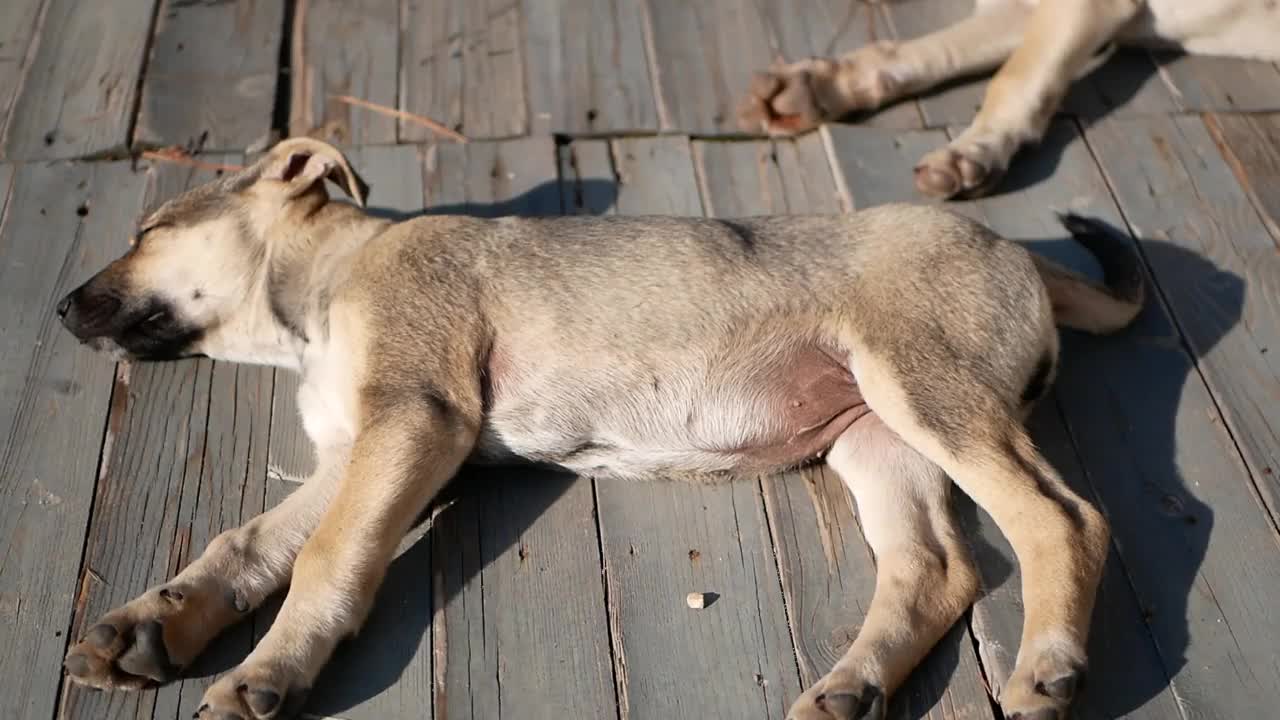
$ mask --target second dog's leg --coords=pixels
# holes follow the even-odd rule
[[[206,693],[198,717],[205,720],[285,718],[298,713],[310,688],[340,640],[355,633],[366,618],[397,545],[427,504],[454,474],[473,447],[475,423],[462,419],[459,411],[448,403],[408,399],[392,401],[368,410],[369,424],[360,431],[337,494],[312,535],[306,542],[295,563],[290,589],[273,626],[243,663],[218,680]]]
[[[950,482],[937,466],[910,447],[872,414],[858,421],[835,443],[826,461],[847,484],[855,497],[859,521],[876,558],[876,589],[868,615],[852,646],[829,672],[795,702],[789,713],[790,720],[877,720],[884,717],[887,698],[901,685],[911,671],[972,603],[978,589],[977,573],[951,516],[949,501]]]
[[[322,452],[315,474],[281,503],[242,526],[219,534],[201,555],[172,580],[151,589],[99,619],[68,653],[65,664],[73,681],[99,688],[136,688],[173,679],[219,633],[248,616],[251,611],[288,582],[296,554],[311,533],[334,494],[346,453],[345,448]]]
[[[989,191],[1000,180],[1019,146],[1040,140],[1069,86],[1095,64],[1095,56],[1140,11],[1144,0],[1040,0],[1031,18],[1023,42],[992,79],[981,109],[968,129],[947,146],[925,156],[915,168],[915,184],[922,193],[938,197],[973,196]]]
[[[884,42],[864,47],[835,59],[817,58],[804,60],[757,73],[749,93],[739,109],[739,123],[744,131],[786,135],[807,130],[826,120],[835,120],[856,111],[874,110],[896,100],[915,94],[952,78],[989,71],[1007,59],[1019,44],[1031,10],[1018,0],[981,0],[973,15],[943,30],[900,43]]]

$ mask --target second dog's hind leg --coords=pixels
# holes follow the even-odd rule
[[[850,489],[856,501],[859,521],[876,559],[876,588],[869,612],[851,648],[822,679],[800,696],[789,712],[790,720],[843,720],[884,718],[887,699],[971,604],[977,592],[977,573],[953,520],[949,503],[950,482],[938,467],[905,443],[873,414],[860,419],[837,440],[826,461]]]
[[[937,197],[972,196],[989,192],[1002,177],[1016,151],[1023,145],[1039,141],[1072,82],[1097,65],[1096,55],[1140,12],[1143,0],[1039,0],[1020,45],[989,83],[981,109],[969,127],[950,144],[924,156],[915,169],[915,184],[920,192]]]

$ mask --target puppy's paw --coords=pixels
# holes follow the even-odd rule
[[[81,640],[70,648],[63,664],[73,682],[102,689],[136,689],[171,681],[194,659],[216,633],[249,609],[228,593],[172,584],[151,590],[122,607],[108,613],[90,628]]]
[[[746,99],[740,105],[738,115],[739,127],[746,132],[761,132],[777,136],[794,135],[811,129],[824,121],[835,120],[854,111],[875,109],[885,102],[892,90],[891,76],[887,68],[894,51],[891,45],[881,44],[863,48],[849,57],[838,60],[816,58],[779,66],[755,74]]]
[[[940,199],[954,199],[979,197],[991,191],[1002,178],[1003,170],[980,146],[952,144],[929,153],[923,157],[914,169],[916,189],[923,194]]]
[[[298,717],[305,704],[309,689],[295,682],[291,672],[246,661],[215,682],[206,692],[194,717],[198,720],[288,720]]]
[[[1010,720],[1067,720],[1069,707],[1082,686],[1084,677],[1084,662],[1073,653],[1050,650],[1038,654],[1034,659],[1020,663],[1011,676],[999,699],[1006,718]]]
[[[855,672],[837,667],[818,681],[795,701],[788,712],[787,720],[883,720],[886,715],[887,699],[879,686],[862,678]]]

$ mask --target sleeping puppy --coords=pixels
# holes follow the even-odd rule
[[[874,44],[833,59],[810,59],[758,73],[738,115],[743,130],[782,135],[797,133],[857,111],[873,110],[953,79],[998,69],[973,124],[945,147],[925,155],[915,169],[915,185],[921,193],[942,198],[978,196],[995,188],[1019,147],[1039,142],[1070,84],[1098,67],[1118,45],[1182,50],[1189,53],[1280,61],[1280,8],[1274,0],[978,0],[973,15],[949,27],[914,40]]]
[[[1014,546],[1022,568],[1026,615],[1019,662],[1000,699],[1009,717],[1048,718],[1064,714],[1083,669],[1089,618],[1108,543],[1108,526],[1099,512],[1072,492],[1031,443],[1022,420],[1054,378],[1059,344],[1055,323],[1101,334],[1122,329],[1139,313],[1143,293],[1140,269],[1127,244],[1074,217],[1065,221],[1108,272],[1101,286],[1039,258],[971,221],[936,208],[893,205],[841,216],[790,216],[727,220],[657,217],[470,218],[436,216],[395,223],[363,211],[367,187],[338,150],[314,139],[283,141],[252,166],[173,199],[145,218],[130,250],[60,302],[62,321],[82,342],[125,359],[167,359],[195,354],[293,369],[303,375],[297,402],[318,456],[316,474],[277,507],[221,536],[175,578],[107,614],[69,652],[65,664],[74,680],[94,687],[130,689],[172,679],[217,635],[288,584],[279,617],[248,657],[209,688],[198,716],[216,720],[293,717],[337,643],[360,628],[401,536],[464,462],[532,461],[590,474],[700,478],[770,472],[825,459],[852,491],[880,574],[873,603],[856,641],[831,672],[796,700],[790,715],[800,719],[883,717],[887,698],[976,597],[977,575],[947,505],[952,480],[995,518]],[[356,205],[329,201],[326,178],[353,197]]]

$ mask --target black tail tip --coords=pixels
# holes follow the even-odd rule
[[[1097,259],[1103,270],[1105,285],[1116,298],[1141,305],[1145,292],[1145,282],[1138,253],[1127,234],[1104,221],[1070,212],[1056,212],[1057,218],[1064,228]]]

